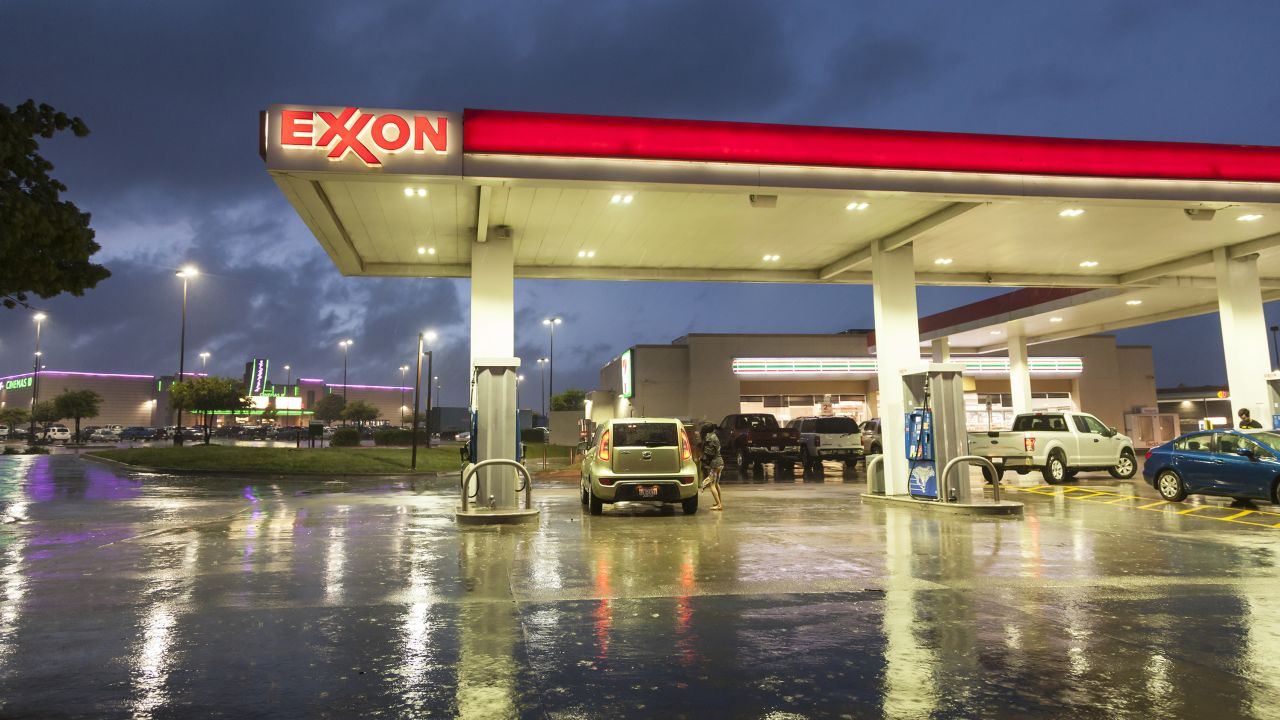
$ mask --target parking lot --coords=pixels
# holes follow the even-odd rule
[[[863,478],[832,471],[822,478],[726,477],[725,512],[688,516],[643,505],[619,505],[594,518],[582,513],[573,481],[540,484],[534,495],[543,515],[538,527],[459,530],[452,521],[454,479],[359,486],[318,480],[293,483],[125,474],[66,455],[0,458],[0,716],[165,717],[896,717],[1278,717],[1275,695],[1280,688],[1280,520],[1273,507],[1231,508],[1224,502],[1165,504],[1143,483],[1090,475],[1064,486],[1020,486],[1010,494],[1028,505],[1022,520],[979,520],[862,504]]]

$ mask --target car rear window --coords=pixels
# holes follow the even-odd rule
[[[614,424],[613,429],[613,442],[616,447],[655,447],[674,446],[678,445],[678,436],[677,425],[673,423],[634,423],[630,424]]]
[[[754,429],[775,429],[779,427],[774,416],[769,414],[751,414],[749,415],[743,415],[738,418],[737,425],[738,428]]]
[[[1020,415],[1015,418],[1012,428],[1013,432],[1056,431],[1067,431],[1067,425],[1063,415]]]
[[[849,418],[841,417],[818,418],[816,432],[823,434],[854,433],[859,432],[858,427],[855,421]]]

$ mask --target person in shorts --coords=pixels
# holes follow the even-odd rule
[[[718,512],[723,509],[719,483],[720,477],[725,464],[721,452],[721,443],[715,431],[717,426],[709,423],[702,426],[702,448],[701,463],[704,477],[701,488],[705,490],[709,489],[715,502],[709,509]]]

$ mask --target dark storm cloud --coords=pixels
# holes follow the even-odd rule
[[[50,360],[60,367],[171,372],[176,350],[175,266],[193,260],[206,272],[192,289],[191,347],[211,349],[218,372],[237,372],[249,355],[265,355],[309,374],[334,378],[342,366],[336,340],[351,335],[352,382],[395,383],[399,365],[411,362],[415,333],[427,325],[441,332],[437,362],[448,401],[464,401],[469,327],[465,281],[342,278],[271,182],[256,154],[257,112],[274,102],[454,109],[477,107],[928,129],[1279,144],[1280,92],[1265,77],[1280,55],[1271,33],[1280,23],[1280,5],[1243,0],[1213,4],[1132,1],[925,3],[867,0],[858,3],[652,0],[636,2],[262,2],[221,3],[9,2],[0,9],[0,101],[11,105],[31,96],[86,119],[93,132],[88,138],[52,140],[46,147],[73,199],[92,214],[113,277],[83,299],[61,298],[47,304]],[[600,365],[634,342],[664,343],[689,332],[812,332],[871,326],[870,290],[861,287],[525,282],[517,283],[517,348],[531,374],[548,345],[541,317],[556,312],[567,319],[557,336],[557,387],[595,387]],[[31,323],[25,313],[0,314],[0,356],[5,370],[20,370],[29,356]],[[1152,330],[1162,379],[1221,372],[1178,357],[1163,340],[1181,331],[1178,324]],[[1001,291],[921,289],[920,311],[929,313]]]

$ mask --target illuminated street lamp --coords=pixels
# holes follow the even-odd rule
[[[549,358],[537,358],[536,362],[539,367],[540,371],[541,413],[545,419],[547,414],[546,399],[546,367],[549,362]]]
[[[403,365],[398,368],[401,375],[401,411],[402,415],[406,408],[405,399],[405,384],[406,374],[409,369],[408,365]]]
[[[415,375],[415,399],[411,435],[411,469],[416,469],[418,438],[417,434],[420,405],[422,370],[422,362],[425,344],[434,341],[437,336],[435,332],[428,330],[418,334],[418,344],[417,363]],[[431,447],[431,429],[430,414],[432,399],[431,386],[428,382],[427,395],[427,420],[426,425],[427,447]],[[428,376],[432,376],[431,366],[433,359],[431,350],[425,350],[428,361]]]
[[[207,375],[207,361],[211,354],[210,352],[205,351],[198,354],[202,361],[202,371],[205,371]]]
[[[518,374],[516,378],[517,382],[517,391],[516,395],[517,403],[517,413],[519,413],[520,397],[520,387],[525,378],[521,375]]]
[[[41,359],[40,342],[42,325],[47,316],[42,312],[37,312],[32,319],[36,323],[35,346],[33,357],[33,372],[30,429],[29,441],[34,443],[35,435],[35,405],[37,401],[39,386],[39,371],[41,367]]]
[[[554,398],[554,345],[555,327],[564,321],[558,316],[555,316],[543,319],[542,323],[550,328],[550,350],[548,359],[549,373],[549,388],[548,393],[551,398]]]
[[[182,278],[183,284],[179,367],[177,381],[179,383],[183,382],[185,369],[185,332],[188,289],[188,283],[190,279],[198,275],[198,270],[193,266],[187,265],[175,273],[176,276]],[[176,416],[176,427],[174,435],[174,443],[177,447],[183,444],[182,431],[182,411],[179,407]]]
[[[347,369],[348,349],[354,342],[350,339],[346,339],[339,342],[339,344],[343,351],[343,385],[344,391],[343,393],[344,407],[347,400]]]
[[[284,365],[283,367],[286,371],[286,386],[291,385],[291,365]]]

